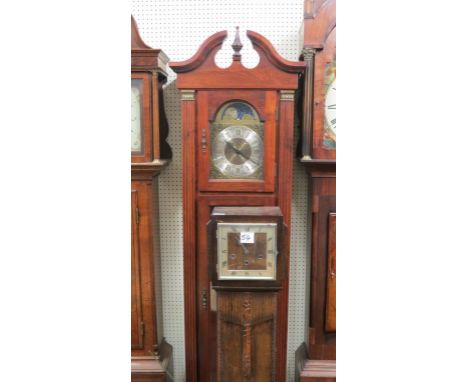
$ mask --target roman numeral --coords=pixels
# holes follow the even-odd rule
[[[336,110],[336,104],[332,104],[334,105],[327,105],[327,108],[331,110],[331,109]]]

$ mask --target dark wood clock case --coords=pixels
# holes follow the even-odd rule
[[[208,227],[208,241],[209,245],[211,281],[216,294],[216,300],[211,303],[216,305],[217,347],[216,351],[217,377],[216,381],[276,381],[276,337],[275,333],[277,324],[277,292],[281,289],[282,281],[285,276],[284,247],[284,236],[287,232],[280,209],[274,206],[256,207],[214,207]],[[254,223],[275,223],[277,230],[277,246],[278,250],[275,280],[219,280],[217,272],[217,240],[216,229],[218,223],[241,223],[247,224]]]
[[[335,381],[336,341],[336,162],[336,136],[334,145],[326,145],[325,107],[326,77],[327,67],[336,70],[336,0],[305,0],[302,58],[306,64],[306,72],[302,81],[303,99],[301,107],[301,138],[302,142],[299,152],[300,161],[306,168],[309,178],[309,201],[311,220],[310,236],[311,240],[310,269],[309,282],[310,288],[308,337],[296,352],[296,381]]]
[[[178,74],[177,85],[181,92],[183,141],[184,235],[184,280],[186,371],[187,381],[221,381],[217,355],[220,351],[242,369],[241,360],[232,353],[236,347],[229,347],[227,342],[218,343],[220,336],[216,313],[235,296],[233,291],[215,291],[212,286],[207,236],[207,225],[213,208],[219,206],[280,206],[286,226],[290,224],[292,181],[294,111],[294,98],[299,75],[304,69],[304,63],[287,61],[280,56],[266,38],[255,32],[247,31],[247,35],[260,58],[258,65],[251,70],[242,65],[240,52],[242,45],[237,34],[233,46],[234,52],[231,66],[224,69],[216,66],[215,57],[227,35],[226,30],[213,35],[206,40],[192,58],[182,62],[170,62],[170,67]],[[211,139],[209,125],[226,101],[241,101],[251,106],[263,124],[264,138],[263,174],[256,178],[214,178],[210,173]],[[250,308],[246,314],[256,315],[263,304],[267,304],[275,319],[274,336],[274,351],[275,357],[261,367],[274,370],[269,381],[283,381],[286,376],[286,362],[288,295],[288,277],[284,276],[275,297],[253,293],[246,303]],[[284,237],[284,275],[288,273],[289,247],[289,236]],[[233,332],[233,326],[226,326],[226,336],[232,336],[233,341],[241,341],[241,332]],[[232,382],[245,380],[241,371],[224,379]],[[226,298],[216,307],[217,293],[224,293]],[[261,372],[251,369],[251,373]]]
[[[158,209],[159,200],[158,185],[158,175],[169,162],[171,155],[170,147],[165,140],[168,134],[168,127],[164,112],[162,96],[162,87],[167,77],[165,69],[168,59],[161,50],[148,47],[139,36],[135,20],[132,16],[131,31],[132,49],[131,47],[132,78],[142,79],[142,151],[132,152],[131,175],[131,289],[131,381],[145,381],[149,382],[168,381],[171,373],[172,348],[164,339],[162,329],[161,294]]]

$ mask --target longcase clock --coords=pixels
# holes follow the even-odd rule
[[[132,43],[131,52],[131,173],[131,280],[131,327],[132,381],[144,380],[148,382],[169,381],[171,365],[172,347],[164,340],[162,330],[161,297],[158,215],[158,176],[171,157],[171,149],[165,140],[169,131],[164,112],[162,94],[162,86],[166,81],[167,76],[165,70],[168,59],[161,50],[148,47],[139,35],[135,21],[132,16],[131,39]]]
[[[300,161],[306,168],[309,178],[309,202],[311,218],[310,236],[311,240],[310,270],[309,280],[310,290],[309,333],[305,343],[298,349],[297,356],[298,362],[302,367],[302,375],[299,369],[301,381],[321,379],[306,379],[326,374],[326,380],[334,380],[336,352],[336,231],[336,136],[336,7],[335,0],[305,0],[302,56],[306,66],[306,71],[302,85],[303,94],[302,107]]]
[[[252,376],[258,372],[253,363],[250,368],[224,352],[237,351],[234,347],[221,349],[218,344],[222,342],[217,331],[217,300],[220,304],[227,303],[213,287],[207,239],[207,225],[214,207],[280,206],[285,225],[290,223],[293,151],[294,99],[299,75],[304,69],[304,63],[287,61],[280,56],[266,38],[253,31],[246,32],[259,56],[259,64],[253,69],[245,68],[241,61],[241,43],[238,32],[232,45],[234,52],[231,66],[224,69],[216,66],[215,57],[227,35],[226,30],[213,35],[206,40],[192,58],[182,62],[170,62],[170,67],[178,74],[177,87],[181,90],[183,141],[184,231],[184,272],[186,371],[187,381],[220,381],[218,359],[233,359],[229,367],[225,362],[221,367],[249,369]],[[266,299],[273,299],[275,322],[274,332],[268,334],[274,341],[271,350],[266,352],[263,362],[274,371],[268,380],[281,381],[285,379],[288,294],[288,278],[284,277],[274,294],[254,294],[250,300],[251,312],[258,311]],[[289,256],[289,236],[284,236],[285,275]],[[223,291],[225,297],[238,301],[231,291]],[[255,257],[250,253],[250,259],[238,259],[230,261],[252,261]],[[246,379],[239,372],[233,382]],[[270,268],[263,271],[266,278],[273,272]],[[260,236],[270,235],[271,231],[267,229]],[[225,269],[225,277],[231,277],[230,271]],[[260,380],[250,377],[252,381]]]

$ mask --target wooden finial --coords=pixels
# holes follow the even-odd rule
[[[136,21],[132,14],[131,19],[131,49],[152,49],[152,48],[145,44],[139,33]]]
[[[241,57],[240,51],[244,45],[241,43],[239,31],[239,26],[237,26],[236,29],[235,39],[234,40],[232,45],[231,45],[233,49],[235,52],[233,55],[233,60],[236,61],[240,61]]]

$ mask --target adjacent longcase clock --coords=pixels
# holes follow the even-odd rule
[[[158,175],[168,163],[171,156],[170,148],[166,141],[168,130],[164,112],[162,96],[162,86],[166,80],[165,67],[168,59],[161,50],[148,47],[139,36],[135,21],[132,16],[131,38],[132,42],[131,55],[131,141],[131,236],[131,355],[132,381],[144,380],[148,382],[167,381],[168,373],[171,367],[172,348],[164,339],[162,331],[161,297],[158,216]]]
[[[266,303],[274,312],[274,333],[264,332],[274,340],[270,348],[265,350],[265,363],[261,366],[273,371],[269,380],[282,382],[285,378],[287,322],[288,281],[286,277],[275,281],[276,267],[269,243],[275,237],[275,230],[267,225],[250,226],[250,235],[245,225],[220,226],[219,235],[224,235],[226,242],[220,253],[231,255],[220,261],[219,276],[224,283],[237,282],[254,289],[257,277],[278,284],[275,292],[253,295],[245,301],[247,290],[232,295],[232,290],[224,290],[222,296],[214,288],[217,282],[208,270],[210,262],[207,238],[207,225],[214,207],[255,206],[280,206],[286,226],[290,221],[293,149],[294,101],[299,75],[304,69],[304,63],[287,61],[280,56],[266,38],[255,32],[247,31],[247,35],[259,56],[259,64],[253,69],[246,68],[241,61],[242,45],[238,31],[232,45],[234,52],[231,66],[224,69],[216,66],[215,57],[227,35],[226,30],[213,35],[206,40],[192,58],[182,62],[170,62],[170,66],[177,74],[177,87],[181,90],[183,141],[184,233],[184,268],[186,371],[187,381],[240,381],[248,378],[232,371],[243,369],[251,376],[260,371],[247,361],[248,352],[244,361],[230,357],[236,348],[220,347],[220,333],[216,331],[218,310],[232,299],[238,304],[243,301],[250,306],[249,314],[257,314]],[[242,333],[228,324],[225,334],[238,341]],[[236,242],[242,240],[233,230],[246,233],[254,243]],[[284,244],[285,272],[287,268],[289,240],[286,234]],[[231,377],[223,380],[219,375],[221,370]],[[219,359],[232,360],[231,364],[218,363]]]
[[[305,0],[302,56],[307,68],[304,78],[302,108],[300,161],[305,167],[309,177],[310,234],[311,244],[309,283],[310,287],[309,300],[309,332],[306,340],[297,353],[308,359],[301,375],[301,381],[311,377],[326,376],[332,381],[335,375],[336,343],[336,177],[336,142],[337,136],[336,117],[336,5],[335,0]],[[306,362],[298,360],[299,364]]]
[[[336,119],[336,93],[337,89],[336,70],[336,21],[335,0],[318,0],[314,1],[306,0],[305,5],[304,27],[302,39],[304,43],[302,55],[307,66],[303,89],[303,107],[301,161],[305,163],[315,160],[334,160],[336,156],[336,142],[337,138]]]

